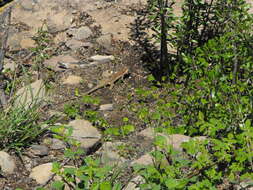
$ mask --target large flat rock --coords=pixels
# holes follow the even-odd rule
[[[80,142],[81,143],[81,147],[85,149],[85,150],[89,150],[90,149],[100,141],[101,135],[99,131],[93,126],[92,125],[89,121],[79,119],[81,120],[74,120],[70,122],[69,122],[68,126],[74,127],[73,128],[73,132],[71,136],[74,139]]]
[[[28,108],[35,105],[42,105],[44,101],[45,103],[46,97],[46,89],[44,84],[42,80],[38,80],[34,82],[30,84],[29,84],[18,90],[15,97],[16,97],[14,104],[15,106],[24,108]]]

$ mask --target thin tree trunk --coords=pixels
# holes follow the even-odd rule
[[[161,41],[160,64],[161,69],[162,73],[160,74],[165,75],[168,73],[170,73],[170,69],[168,63],[168,57],[167,40],[167,30],[168,30],[165,18],[166,16],[167,11],[166,8],[167,4],[166,6],[167,0],[166,2],[163,0],[159,0],[159,6],[161,26]]]

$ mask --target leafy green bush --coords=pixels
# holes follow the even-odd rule
[[[155,86],[163,86],[162,90],[155,87],[148,89],[139,89],[137,92],[140,104],[133,106],[132,110],[136,112],[138,117],[148,126],[155,126],[157,131],[165,131],[171,134],[179,133],[191,136],[206,136],[207,140],[202,142],[192,141],[183,145],[185,151],[183,158],[181,155],[175,156],[175,151],[163,145],[162,141],[158,141],[162,151],[154,152],[155,165],[137,169],[137,173],[141,174],[147,181],[140,187],[144,189],[215,189],[219,188],[228,189],[240,184],[244,179],[253,179],[252,173],[253,169],[252,160],[253,137],[252,116],[253,104],[252,99],[253,88],[252,84],[253,60],[252,44],[253,40],[252,30],[253,18],[248,12],[248,7],[244,0],[232,1],[200,1],[185,0],[183,7],[183,13],[173,31],[168,36],[168,41],[176,50],[175,68],[171,76],[182,83],[167,84],[158,82]],[[163,159],[168,160],[168,164],[161,164]],[[157,34],[157,38],[161,38],[161,29]],[[172,23],[172,17],[168,17],[168,23]],[[155,82],[153,77],[148,77],[151,81]]]
[[[132,29],[132,38],[143,52],[146,52],[144,64],[149,66],[155,77],[161,81],[162,77],[169,75],[169,78],[174,80],[178,78],[178,75],[184,73],[184,70],[188,68],[188,66],[183,59],[184,54],[193,56],[194,52],[197,48],[202,46],[210,40],[227,34],[228,33],[234,33],[239,36],[250,46],[250,41],[247,41],[245,34],[250,32],[252,29],[252,16],[248,14],[249,7],[244,0],[214,0],[210,1],[196,0],[184,0],[182,8],[182,13],[179,17],[174,15],[174,0],[169,1],[165,0],[149,0],[146,9],[138,12],[139,14]],[[155,50],[151,40],[145,31],[152,29],[154,33],[151,39],[160,43],[159,53]],[[169,49],[166,51],[167,46]]]
[[[245,129],[243,133],[236,135],[230,135],[221,139],[209,138],[205,140],[192,140],[182,145],[184,149],[184,154],[174,150],[170,146],[166,145],[165,139],[163,139],[161,135],[156,138],[155,143],[160,149],[152,153],[154,160],[154,165],[144,166],[136,166],[135,169],[136,174],[140,175],[145,179],[145,183],[140,185],[141,189],[217,189],[220,187],[227,190],[235,185],[240,185],[241,182],[253,178],[252,173],[252,156],[253,128],[248,120],[243,127]]]

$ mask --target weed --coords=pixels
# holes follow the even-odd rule
[[[36,141],[38,137],[42,134],[45,129],[41,128],[43,124],[38,122],[39,118],[39,116],[38,105],[34,104],[28,109],[24,109],[23,107],[14,107],[9,110],[5,112],[0,113],[0,144],[1,144],[0,148],[9,150],[12,149],[19,152],[24,148],[31,145],[31,142]]]
[[[49,59],[54,51],[53,45],[52,42],[53,42],[52,37],[49,33],[47,29],[47,27],[45,23],[43,23],[43,25],[38,29],[37,33],[33,38],[36,44],[36,46],[35,48],[31,48],[32,53],[34,56],[33,60],[35,64],[33,66],[35,71],[36,70],[38,73],[38,78],[43,78],[44,81],[47,87],[49,88],[51,87],[49,83],[50,81],[54,80],[54,72],[51,70],[46,68],[43,64],[45,60]]]

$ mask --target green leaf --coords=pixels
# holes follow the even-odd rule
[[[105,181],[101,183],[100,186],[100,190],[112,190],[112,187],[110,182],[106,181]]]
[[[123,122],[128,122],[130,120],[126,117],[124,117],[123,120]]]
[[[64,170],[65,175],[66,174],[75,175],[76,169],[76,168],[65,167]]]
[[[99,105],[100,103],[100,99],[98,98],[96,98],[86,95],[85,96],[84,95],[82,99],[83,103],[90,104]]]
[[[121,127],[122,133],[125,135],[129,134],[130,132],[134,132],[135,131],[135,127],[134,126],[129,124],[130,125],[125,125]]]
[[[153,114],[152,112],[151,119],[156,120],[160,120],[161,119],[161,115],[160,112],[154,112]]]
[[[175,179],[169,178],[171,179],[166,179],[165,184],[168,189],[176,189],[177,188],[179,183],[177,183],[179,182]]]
[[[52,168],[52,172],[57,173],[60,171],[61,167],[60,163],[56,162],[53,162]]]
[[[167,144],[167,142],[166,137],[162,136],[158,135],[160,136],[156,136],[154,142],[155,145],[161,148],[166,148]]]
[[[63,182],[61,181],[54,181],[52,184],[52,188],[59,190],[63,190],[64,186],[65,186]]]
[[[120,134],[120,129],[118,128],[108,128],[105,130],[105,134],[110,135],[118,136],[122,134]]]
[[[248,118],[245,123],[245,127],[248,128],[252,127],[251,126],[251,122]]]
[[[200,121],[204,121],[204,115],[201,111],[200,113],[199,111],[198,118]]]
[[[149,82],[155,81],[155,77],[152,75],[148,75],[147,79],[148,79]]]

